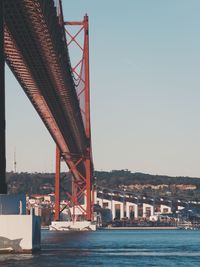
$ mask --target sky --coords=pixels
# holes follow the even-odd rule
[[[84,0],[63,0],[63,8],[65,21],[81,21],[85,13],[89,15],[90,57],[91,120],[92,128],[92,140],[94,164],[96,170],[128,169],[134,172],[180,176],[187,176],[200,177],[200,124],[199,120],[200,110],[200,0],[194,0],[104,0],[98,1]],[[55,145],[44,125],[12,74],[6,67],[6,89],[7,171],[14,170],[14,151],[16,151],[17,171],[38,172],[55,172]]]

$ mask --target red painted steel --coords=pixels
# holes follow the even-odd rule
[[[74,86],[68,52],[66,46],[64,26],[59,24],[52,1],[24,0],[11,0],[6,2],[5,31],[5,51],[6,61],[24,90],[46,126],[60,150],[64,159],[68,161],[70,168],[76,161],[73,155],[83,156],[87,145],[87,141],[77,95]],[[79,166],[81,174],[85,172],[85,165]],[[77,174],[73,173],[74,177]]]
[[[87,14],[84,18],[84,34],[85,32],[84,39],[84,52],[85,72],[85,117],[86,125],[85,123],[86,134],[89,143],[87,148],[86,163],[86,192],[87,212],[87,217],[90,221],[91,219],[92,214],[91,205],[91,138],[90,117],[90,99],[89,70],[89,32],[88,17]]]
[[[90,112],[89,64],[89,47],[88,24],[88,18],[87,14],[82,22],[64,22],[61,0],[57,0],[58,4],[57,15],[53,0],[10,0],[4,2],[6,11],[4,20],[5,46],[4,50],[7,63],[45,124],[60,151],[60,155],[67,164],[73,176],[73,187],[72,194],[67,193],[69,201],[67,206],[74,207],[78,207],[86,219],[91,220],[92,216],[91,187],[93,180],[93,165],[91,147]],[[82,56],[72,68],[69,56],[68,46],[74,44],[80,49]],[[65,27],[79,27],[78,32],[74,35],[69,32]],[[56,219],[58,219],[58,206],[59,192],[56,184],[57,210]],[[84,32],[84,40],[83,44],[80,43],[78,37]],[[82,200],[85,195],[86,201],[86,206],[83,206]],[[66,34],[69,39],[68,45],[66,48]],[[56,178],[56,183],[60,180]]]
[[[73,171],[77,173],[81,179],[79,181],[74,177],[72,181],[72,196],[67,192],[69,199],[69,205],[71,204],[73,207],[73,220],[75,217],[75,207],[78,207],[87,220],[93,220],[93,204],[91,200],[92,190],[93,172],[93,168],[91,148],[91,136],[90,113],[90,94],[89,71],[89,34],[88,17],[86,14],[82,22],[65,22],[64,25],[67,26],[79,26],[79,28],[75,35],[72,35],[70,32],[69,27],[65,29],[67,37],[68,43],[67,42],[68,48],[73,42],[82,52],[82,57],[72,68],[73,72],[79,80],[77,87],[77,95],[79,98],[80,107],[84,124],[87,141],[87,147],[85,153],[82,158],[79,159],[78,164],[74,164]],[[81,161],[84,162],[85,168],[85,173],[83,176],[78,170],[78,165]],[[78,36],[84,31],[84,35],[83,46],[78,40]],[[84,197],[86,201],[84,208],[81,202],[81,197]],[[84,103],[81,107],[81,97],[83,98],[82,101]],[[82,82],[82,87],[79,91],[79,86]],[[78,71],[78,67],[80,67],[79,73]]]
[[[60,151],[57,145],[56,148],[56,166],[55,183],[55,214],[54,219],[55,221],[59,221],[60,217],[60,160],[61,156]]]

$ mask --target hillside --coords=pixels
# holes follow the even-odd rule
[[[152,196],[158,195],[163,196],[173,196],[185,198],[200,198],[200,178],[184,177],[173,177],[157,175],[153,175],[141,173],[132,173],[127,170],[114,170],[110,172],[102,171],[95,171],[95,178],[97,186],[101,186],[107,188],[117,189],[121,189]],[[10,193],[44,194],[52,193],[54,190],[54,173],[15,173],[11,172],[7,173],[8,189]],[[63,198],[64,196],[64,188],[69,188],[69,192],[71,189],[70,174],[61,173],[61,188]]]
[[[176,197],[189,199],[200,198],[200,178],[188,177],[174,177],[159,175],[153,175],[141,173],[132,173],[127,170],[114,170],[110,172],[96,171],[95,173],[97,186],[98,185],[105,187],[115,189],[119,188],[125,190],[132,191],[136,193],[141,193],[150,196],[159,196]]]
[[[110,172],[100,171],[95,171],[95,175],[97,179],[97,183],[101,184],[101,185],[105,184],[110,185],[114,185],[118,186],[122,184],[124,185],[137,184],[149,184],[149,183],[153,185],[166,184],[170,185],[171,184],[190,184],[200,185],[200,178],[188,177],[179,176],[181,177],[174,177],[159,175],[153,175],[141,173],[133,173],[127,170],[114,170]]]

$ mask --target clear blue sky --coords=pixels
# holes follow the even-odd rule
[[[194,0],[108,0],[95,1],[87,0],[63,0],[65,20],[81,20],[84,14],[88,13],[90,21],[90,60],[92,131],[93,150],[95,169],[99,170],[128,169],[134,172],[138,171],[147,173],[158,174],[200,176],[200,43],[200,0]],[[55,146],[44,126],[10,71],[7,68],[6,81],[7,107],[7,170],[13,170],[14,147],[16,147],[18,171],[54,171],[54,162]]]

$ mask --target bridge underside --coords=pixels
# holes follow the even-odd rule
[[[92,171],[90,147],[90,137],[86,132],[73,79],[73,75],[66,43],[64,25],[59,25],[60,21],[56,14],[56,8],[53,0],[10,0],[4,2],[5,13],[4,16],[5,23],[4,28],[4,49],[6,61],[12,71],[52,136],[60,152],[59,157],[64,159],[72,172],[77,188],[78,197],[85,192],[83,191],[88,189],[88,198],[91,193],[91,175]],[[77,198],[72,201],[77,202]]]
[[[52,1],[14,0],[5,1],[5,49],[6,61],[42,119],[59,148],[63,157],[67,160],[73,160],[73,157],[79,157],[85,154],[87,142],[82,119],[72,77],[70,62],[65,43],[65,39],[60,26],[59,26],[55,8]]]

